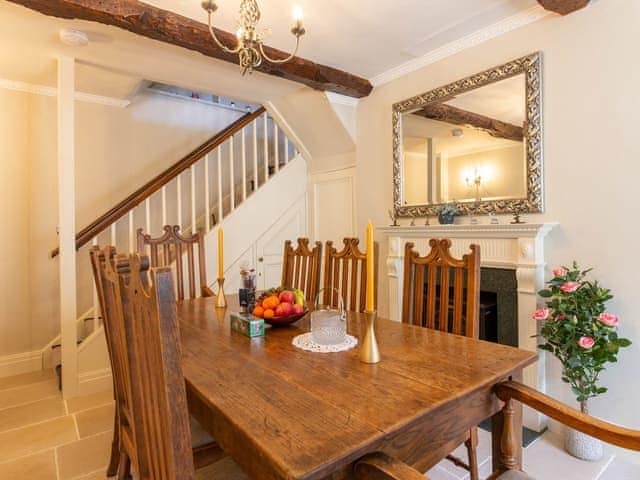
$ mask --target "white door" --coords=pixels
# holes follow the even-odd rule
[[[286,240],[292,240],[295,246],[297,238],[307,236],[306,227],[306,208],[305,201],[303,199],[294,206],[282,217],[257,241],[256,246],[258,281],[257,290],[262,290],[273,287],[280,286],[282,275],[282,263],[284,244]]]

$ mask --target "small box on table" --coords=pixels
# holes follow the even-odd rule
[[[256,317],[248,313],[233,312],[230,318],[231,329],[249,337],[255,337],[264,336],[265,329],[264,328],[264,320]]]

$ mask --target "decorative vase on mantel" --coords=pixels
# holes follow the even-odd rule
[[[438,220],[440,224],[445,225],[453,224],[454,222],[455,216],[456,215],[443,213],[441,211],[438,216]]]
[[[602,441],[572,428],[566,426],[564,437],[564,447],[567,453],[579,459],[593,462],[598,461],[602,458],[604,453]],[[581,403],[581,409],[582,413],[588,414],[588,406],[586,400]]]

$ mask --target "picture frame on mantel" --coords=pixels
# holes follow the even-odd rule
[[[520,75],[524,75],[525,83],[524,95],[525,99],[523,132],[524,158],[526,177],[525,182],[526,194],[521,198],[484,199],[477,197],[475,201],[467,201],[457,202],[460,214],[507,214],[540,213],[544,211],[542,103],[542,56],[541,51],[528,55],[399,102],[395,103],[392,110],[393,140],[393,210],[396,217],[421,217],[437,215],[443,203],[411,204],[405,201],[404,188],[403,116],[432,105],[437,106],[449,101],[460,95],[485,86]]]

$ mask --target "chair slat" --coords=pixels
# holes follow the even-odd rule
[[[461,335],[462,334],[463,302],[463,282],[464,270],[461,268],[454,268],[454,287],[453,310],[453,333]]]
[[[307,301],[313,302],[318,292],[318,288],[320,271],[320,266],[322,255],[322,246],[320,242],[316,242],[313,249],[309,249],[309,240],[306,238],[298,238],[297,243],[297,247],[294,249],[291,241],[287,240],[284,247],[282,273],[282,285],[292,288],[297,288],[303,290]]]
[[[189,298],[196,298],[199,294],[205,297],[213,296],[213,292],[208,287],[206,277],[206,261],[204,245],[204,231],[200,228],[193,235],[183,236],[178,225],[167,225],[163,227],[164,233],[160,237],[152,238],[149,234],[145,234],[142,229],[138,229],[137,234],[138,253],[143,253],[147,245],[151,248],[151,267],[169,266],[175,261],[176,287],[178,300],[183,300],[185,296],[185,283],[188,287]],[[196,283],[195,274],[196,267],[198,269],[199,289]],[[161,246],[162,250],[162,260],[158,256],[158,250]],[[187,265],[185,279],[184,257],[186,255]],[[196,266],[195,252],[197,248],[198,261]]]
[[[422,326],[423,325],[424,303],[424,277],[425,267],[418,265],[415,271],[415,288],[416,296],[415,294],[414,319],[414,324]]]
[[[427,300],[427,311],[425,321],[420,325],[429,328],[435,328],[436,300],[437,275],[438,267],[436,264],[428,264],[427,269],[428,269]]]
[[[358,249],[359,239],[355,238],[343,238],[344,247],[339,251],[334,247],[331,241],[326,242],[325,249],[325,270],[323,287],[327,290],[334,288],[338,289],[343,298],[347,310],[364,312],[366,305],[366,254]],[[332,298],[331,305],[337,306],[339,295],[335,292],[325,294],[325,298]]]
[[[440,270],[441,271],[440,280],[440,291],[439,306],[440,310],[439,327],[441,331],[450,331],[449,326],[449,274],[450,270],[448,266],[442,266]]]

